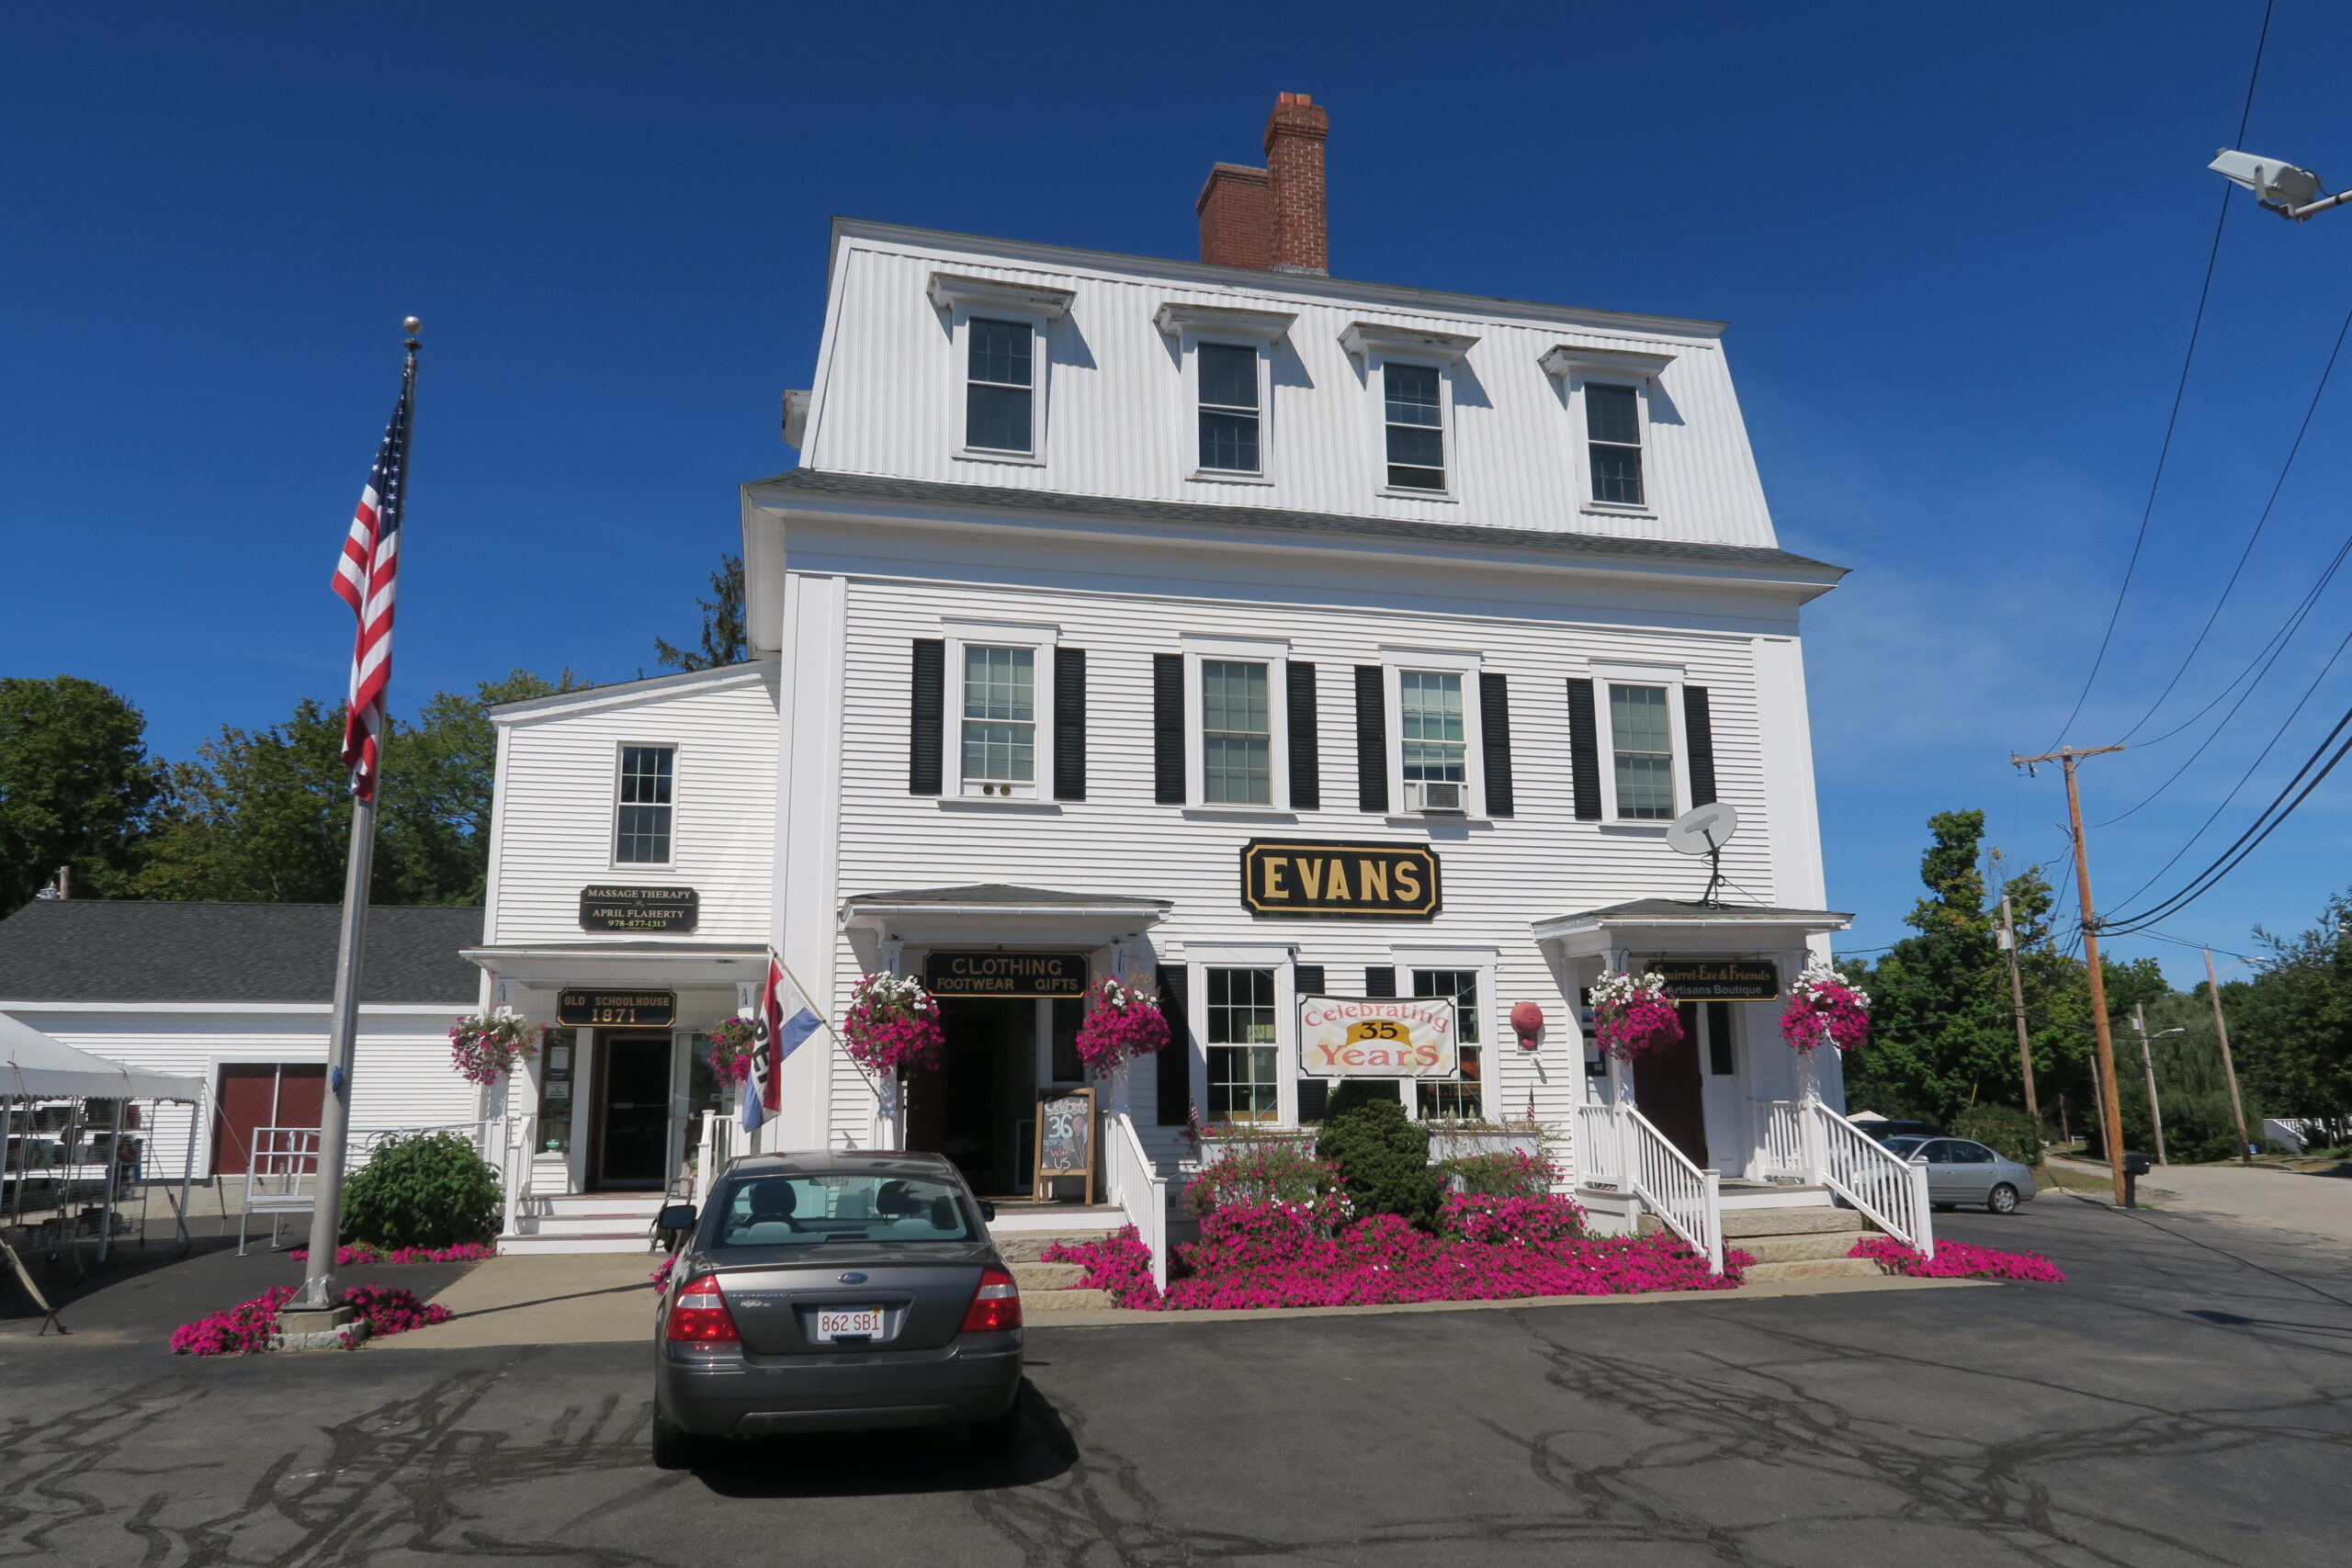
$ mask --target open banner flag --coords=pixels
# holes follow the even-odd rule
[[[773,1113],[781,1109],[781,1069],[786,1058],[822,1025],[820,1018],[792,984],[779,960],[772,953],[755,1019],[751,1082],[742,1100],[741,1122],[746,1133],[756,1132]]]

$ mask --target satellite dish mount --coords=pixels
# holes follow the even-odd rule
[[[1666,841],[1670,850],[1691,855],[1706,854],[1710,859],[1711,875],[1701,903],[1713,906],[1722,882],[1720,852],[1739,828],[1738,813],[1729,803],[1717,802],[1693,808],[1676,819],[1667,829]]]

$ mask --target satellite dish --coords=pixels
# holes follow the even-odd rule
[[[1692,855],[1713,854],[1735,835],[1740,823],[1736,808],[1728,803],[1719,802],[1693,808],[1675,820],[1667,829],[1666,843],[1679,852]]]
[[[1720,861],[1721,849],[1733,837],[1738,827],[1738,814],[1729,803],[1718,802],[1693,808],[1675,820],[1667,829],[1666,841],[1669,848],[1687,855],[1707,854],[1711,859],[1711,877],[1702,902],[1712,906],[1722,879]]]

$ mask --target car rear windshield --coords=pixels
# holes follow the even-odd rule
[[[711,1245],[721,1247],[767,1247],[820,1245],[834,1242],[940,1242],[975,1239],[967,1209],[952,1183],[930,1179],[849,1173],[757,1176],[723,1186],[714,1203],[720,1218]]]

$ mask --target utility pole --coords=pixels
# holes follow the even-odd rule
[[[2078,760],[2126,749],[2119,744],[2092,749],[2062,748],[2059,751],[2029,758],[2012,754],[2012,764],[2031,767],[2039,762],[2059,761],[2064,769],[2088,972],[2088,981],[2098,1047],[2098,1076],[2101,1091],[2104,1139],[2109,1163],[2115,1204],[2120,1208],[2132,1206],[2124,1169],[2120,1108],[2115,1092],[2115,1066],[2111,1026],[2109,1019],[2095,909],[2076,776]]]
[[[2001,900],[2003,926],[2002,945],[2006,951],[2013,1006],[2013,1017],[2019,1055],[2026,1110],[2037,1127],[2037,1143],[2041,1127],[2026,1013],[2023,999],[2011,897],[2005,894]]]
[[[2251,1165],[2250,1141],[2247,1135],[2237,1076],[2234,1069],[2215,971],[2210,949],[2203,952],[2218,1041],[2223,1060],[2237,1134],[2238,1157],[2242,1165]]]
[[[2133,1022],[2143,1061],[2146,1087],[2149,1100],[2156,1164],[2168,1165],[2162,1126],[2160,1105],[2149,1037],[2145,1026],[2143,1004],[2134,1004]]]

